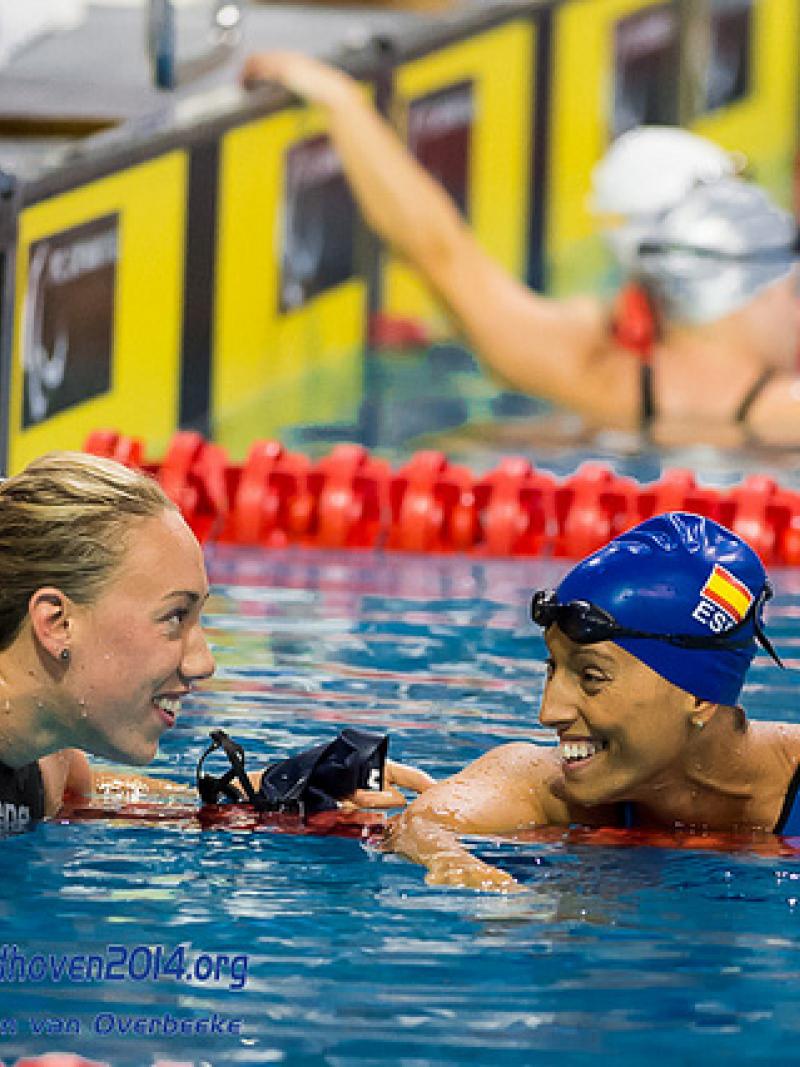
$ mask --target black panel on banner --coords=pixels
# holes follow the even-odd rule
[[[469,217],[469,199],[472,125],[474,118],[473,85],[471,81],[463,81],[415,98],[409,105],[407,137],[409,147],[414,156],[449,193],[465,217]]]
[[[547,177],[549,166],[551,80],[553,75],[552,46],[552,12],[548,10],[538,14],[536,21],[536,48],[535,75],[532,88],[533,96],[531,111],[532,132],[531,143],[532,147],[531,190],[529,203],[528,246],[526,278],[528,285],[537,290],[545,290],[547,283],[544,252],[547,212]]]
[[[615,28],[613,127],[614,137],[636,126],[646,124],[677,124],[679,104],[675,73],[679,68],[679,23],[677,9],[670,4],[662,4],[636,13],[620,21]]]
[[[210,436],[210,403],[212,352],[212,328],[214,309],[219,153],[219,141],[214,140],[194,146],[189,155],[187,202],[180,400],[179,425]]]
[[[12,273],[9,262],[12,253],[6,248],[0,254],[0,476],[6,476],[9,436],[9,403],[11,376],[11,354],[12,334],[11,323],[13,319],[13,288],[8,284]]]
[[[355,203],[344,176],[339,158],[327,136],[322,135],[300,141],[287,150],[285,161],[285,193],[282,216],[282,235],[281,270],[278,303],[281,312],[297,309],[313,297],[351,279],[355,273],[355,246],[354,235],[357,222]]]
[[[111,384],[115,295],[119,240],[119,217],[114,213],[38,240],[30,245],[22,340],[24,375],[22,426],[26,428],[42,422],[56,414],[109,391]]]
[[[709,111],[728,105],[747,96],[750,90],[751,74],[750,54],[753,37],[753,0],[727,0],[723,3],[713,0],[710,22],[709,60],[706,71],[704,108]]]

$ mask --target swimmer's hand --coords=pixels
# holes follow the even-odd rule
[[[384,832],[382,851],[395,852],[427,867],[426,883],[430,885],[443,885],[489,892],[511,893],[523,891],[523,887],[509,874],[480,860],[465,848],[456,832],[423,815],[415,814],[413,806],[393,817]]]
[[[425,772],[413,767],[387,759],[385,765],[385,784],[382,790],[359,789],[350,797],[340,802],[340,809],[346,811],[361,808],[381,809],[403,807],[407,804],[407,799],[399,789],[408,789],[418,794],[435,784],[435,780]]]
[[[524,892],[524,887],[509,873],[485,863],[465,851],[463,855],[448,854],[431,860],[425,880],[426,884],[467,888],[487,892],[509,893]]]
[[[267,83],[277,84],[304,99],[323,106],[333,107],[338,103],[351,98],[357,91],[357,84],[349,75],[310,56],[299,52],[275,50],[251,54],[246,60],[241,75],[243,87],[251,89]]]

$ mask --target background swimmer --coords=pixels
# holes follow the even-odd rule
[[[793,368],[800,341],[800,305],[797,299],[793,220],[755,187],[729,178],[721,184],[738,188],[736,196],[703,196],[705,186],[693,191],[646,236],[651,245],[680,244],[683,298],[679,304],[664,298],[661,270],[670,279],[677,265],[650,253],[640,270],[653,295],[659,331],[646,369],[615,333],[613,314],[594,296],[552,301],[533,293],[484,253],[448,195],[412,157],[390,127],[378,115],[349,76],[304,54],[274,52],[251,55],[244,68],[244,84],[273,80],[326,111],[331,135],[354,193],[369,224],[419,271],[445,304],[472,345],[492,369],[517,388],[579,412],[593,427],[644,428],[661,444],[707,441],[726,446],[753,442],[787,447],[800,442],[800,382]],[[709,296],[714,272],[727,273],[733,256],[742,268],[723,305]],[[710,219],[697,249],[688,219],[702,215]],[[702,309],[702,315],[683,316],[686,308]],[[739,229],[740,212],[747,220]]]
[[[215,667],[201,623],[201,611],[209,592],[202,550],[178,510],[153,480],[114,462],[82,454],[65,452],[46,455],[0,485],[0,805],[7,826],[22,825],[58,811],[65,797],[125,789],[146,793],[190,793],[189,787],[152,778],[92,770],[84,752],[136,767],[152,761],[163,733],[174,725],[183,700]],[[386,807],[406,802],[392,783],[418,789],[431,781],[422,773],[387,760],[387,789],[353,798],[354,802]]]
[[[554,591],[539,591],[532,602],[533,620],[544,628],[549,653],[547,678],[538,719],[558,735],[557,748],[517,742],[495,748],[451,778],[431,788],[395,819],[390,847],[427,867],[429,882],[503,890],[516,887],[512,876],[482,862],[460,845],[457,834],[507,834],[532,827],[581,825],[781,832],[800,833],[800,812],[794,798],[800,783],[800,727],[770,722],[749,723],[736,701],[759,643],[775,655],[762,628],[762,609],[771,589],[759,559],[740,538],[712,521],[684,512],[655,517],[617,538],[573,568]]]

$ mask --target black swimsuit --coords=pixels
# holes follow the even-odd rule
[[[0,761],[0,834],[22,830],[44,817],[45,811],[45,796],[43,779],[38,761],[34,762],[14,770]]]

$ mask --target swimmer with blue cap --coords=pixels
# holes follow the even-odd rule
[[[517,742],[495,748],[450,779],[430,788],[393,822],[391,848],[428,867],[428,882],[504,890],[517,888],[512,876],[480,861],[459,844],[457,833],[503,834],[539,826],[570,825],[800,833],[800,802],[794,803],[800,783],[800,727],[766,722],[749,723],[738,701],[749,668],[759,648],[783,666],[764,631],[763,608],[773,592],[758,556],[740,537],[712,520],[676,511],[651,518],[613,540],[575,566],[555,589],[536,591],[530,604],[533,621],[543,628],[549,656],[539,721],[557,733],[557,748]]]

